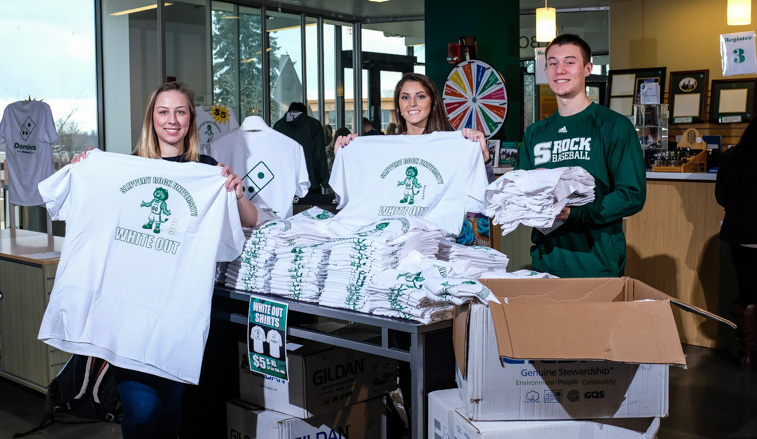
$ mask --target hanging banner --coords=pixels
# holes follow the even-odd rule
[[[742,74],[752,74],[757,73],[757,52],[755,44],[755,31],[744,32],[720,35],[720,45],[723,76],[730,76]]]
[[[249,362],[251,371],[288,381],[288,373],[286,349],[286,326],[288,306],[287,304],[251,296],[249,308],[247,333],[248,337],[248,349]]]
[[[548,84],[548,80],[546,74],[546,66],[545,47],[534,48],[535,56],[535,64],[534,68],[535,78],[535,84]]]

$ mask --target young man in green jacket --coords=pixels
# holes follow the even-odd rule
[[[582,206],[563,209],[556,219],[566,221],[563,225],[546,235],[534,229],[532,236],[532,264],[534,269],[561,277],[616,277],[624,274],[626,244],[622,229],[622,218],[638,213],[643,207],[646,195],[645,164],[637,133],[627,118],[608,108],[591,102],[585,92],[585,78],[590,75],[592,68],[590,46],[578,36],[567,34],[558,36],[546,47],[545,54],[547,59],[546,72],[550,88],[557,95],[558,111],[547,118],[530,125],[525,133],[516,168],[525,170],[577,166],[584,168],[595,178],[595,201]]]

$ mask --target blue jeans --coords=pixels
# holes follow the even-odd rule
[[[159,439],[178,438],[181,424],[181,409],[184,384],[141,372],[111,366],[118,385],[123,411],[121,422],[123,439]]]

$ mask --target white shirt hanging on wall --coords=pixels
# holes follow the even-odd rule
[[[214,140],[210,145],[209,152],[216,160],[230,167],[233,172],[242,178],[246,196],[263,212],[273,214],[280,218],[288,218],[293,214],[293,196],[304,197],[309,189],[309,178],[302,146],[291,138],[276,131],[266,125],[263,119],[258,116],[246,117],[241,127]]]
[[[755,42],[755,31],[744,32],[720,35],[721,65],[722,63],[723,76],[730,76],[742,74],[752,74],[757,73],[757,52]]]
[[[38,183],[53,174],[52,149],[51,145],[58,140],[51,110],[48,104],[40,101],[18,101],[6,106],[0,125],[0,143],[5,143],[8,166],[6,173],[8,182],[10,203],[23,206],[42,205],[43,201],[37,187]]]
[[[92,150],[82,162],[68,165],[40,184],[39,188],[53,219],[66,221],[66,235],[52,293],[37,338],[66,352],[103,358],[117,366],[192,384],[198,383],[206,339],[208,334],[216,261],[231,261],[241,254],[245,240],[239,218],[235,193],[226,190],[220,168],[199,163],[177,163]]]
[[[420,217],[435,224],[447,232],[458,235],[466,212],[484,213],[483,199],[488,182],[479,143],[465,139],[460,132],[436,132],[423,135],[375,136],[359,137],[337,152],[329,184],[340,197],[339,211],[334,220],[346,218],[373,219],[378,217],[407,216]]]
[[[196,111],[197,117],[196,121],[200,139],[201,153],[208,155],[208,146],[214,139],[239,127],[239,124],[232,108],[220,105],[213,105],[207,112],[203,106],[197,106]]]

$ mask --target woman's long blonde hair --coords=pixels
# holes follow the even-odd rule
[[[162,158],[161,154],[156,132],[155,133],[153,114],[156,101],[159,94],[169,91],[177,91],[181,93],[186,97],[190,115],[190,122],[187,133],[184,139],[184,156],[187,161],[199,161],[199,154],[200,148],[199,135],[196,123],[196,111],[194,105],[194,92],[187,87],[186,84],[179,82],[169,82],[161,85],[151,94],[146,107],[140,138],[135,148],[135,155],[150,158]]]

